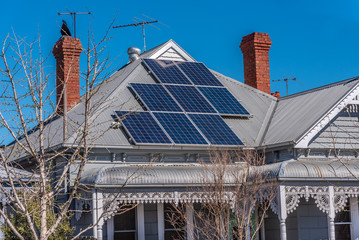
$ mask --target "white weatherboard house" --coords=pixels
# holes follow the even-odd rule
[[[258,236],[259,240],[290,239],[316,240],[321,239],[359,239],[359,211],[358,207],[359,185],[359,160],[357,151],[359,144],[358,112],[359,78],[350,79],[282,98],[270,92],[269,63],[268,55],[271,42],[268,34],[254,33],[243,38],[241,46],[244,57],[244,83],[240,82],[208,69],[202,63],[198,63],[172,39],[140,55],[134,48],[130,50],[131,61],[115,73],[101,88],[95,99],[100,105],[101,112],[91,121],[95,127],[93,133],[103,133],[93,144],[92,155],[83,175],[82,183],[92,188],[87,200],[77,201],[74,207],[78,210],[72,224],[78,228],[97,221],[98,216],[105,212],[105,216],[90,234],[98,239],[159,240],[170,239],[171,231],[165,221],[164,212],[169,203],[193,204],[204,200],[197,192],[188,192],[189,188],[201,184],[199,159],[208,159],[210,148],[235,149],[239,147],[253,148],[265,152],[269,176],[279,181],[278,192]],[[62,135],[62,119],[58,118],[46,126],[57,134],[52,140],[50,147],[73,144],[77,132],[70,130],[65,141]],[[139,203],[135,209],[124,214],[113,216],[122,202]],[[82,102],[67,111],[68,118],[74,119],[84,111]],[[149,165],[137,178],[127,182],[128,176],[134,174],[142,165]],[[92,213],[80,213],[84,205],[96,210]],[[57,44],[61,45],[65,41],[79,41],[70,37],[62,37]],[[186,239],[192,239],[192,233],[186,232]],[[59,50],[70,51],[64,44]],[[59,56],[56,61],[63,61]]]

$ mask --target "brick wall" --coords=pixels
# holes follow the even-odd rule
[[[57,106],[57,113],[62,115],[64,108],[64,98],[68,99],[67,100],[67,112],[73,107],[80,101],[79,82],[79,58],[82,51],[82,46],[79,39],[66,36],[62,36],[56,43],[53,49],[53,53],[56,59],[56,84]],[[65,96],[64,85],[66,82],[66,98]]]
[[[244,69],[244,83],[248,85],[258,89],[269,94],[271,93],[270,84],[269,58],[269,50],[272,43],[268,34],[266,33],[261,33],[255,32],[244,37],[243,38],[240,47],[242,51],[243,55]]]

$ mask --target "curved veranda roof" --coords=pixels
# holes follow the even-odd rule
[[[246,163],[227,165],[224,171],[213,165],[193,164],[164,164],[135,165],[133,164],[120,164],[110,167],[88,169],[83,173],[81,183],[87,185],[98,187],[114,187],[118,186],[135,187],[184,187],[203,186],[203,184],[212,183],[217,179],[219,174],[223,171],[224,175],[224,183],[229,185],[237,183],[245,179],[242,174],[247,172]],[[251,176],[258,176],[259,172],[264,174],[263,180],[296,181],[357,181],[359,178],[359,161],[350,159],[344,160],[310,159],[304,160],[293,160],[256,167],[251,167],[251,173],[257,173]]]
[[[355,181],[359,180],[359,161],[354,159],[304,159],[298,160],[291,160],[283,162],[266,165],[263,169],[267,173],[269,178],[277,178],[278,180],[307,181]]]
[[[178,187],[199,186],[212,181],[222,171],[217,169],[214,165],[190,164],[148,164],[150,165],[118,164],[120,165],[109,167],[104,167],[100,169],[90,169],[84,172],[81,182],[82,184],[107,187],[116,186],[130,186],[159,187],[165,187],[174,186]],[[228,184],[238,181],[238,179],[244,179],[240,177],[241,171],[245,165],[244,163],[240,163],[236,164],[225,166],[224,181]]]

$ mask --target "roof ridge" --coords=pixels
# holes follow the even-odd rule
[[[356,80],[359,80],[359,76],[355,76],[357,77],[354,77],[337,82],[332,83],[328,84],[318,87],[307,90],[297,93],[283,97],[278,99],[279,101],[293,98],[295,97],[304,95],[310,93],[314,92],[328,88],[333,87],[340,85],[344,83],[349,83]]]

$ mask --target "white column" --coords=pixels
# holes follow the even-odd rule
[[[351,239],[354,240],[359,240],[359,215],[358,198],[356,197],[351,197],[350,200],[350,204],[351,222],[352,222],[351,227]]]
[[[97,217],[98,221],[97,230],[97,240],[102,240],[103,238],[103,230],[102,230],[104,222],[103,219],[102,215],[103,213],[103,196],[102,191],[97,191]]]
[[[145,232],[144,215],[144,204],[140,203],[142,204],[138,204],[136,208],[137,218],[137,232],[138,240],[145,240]]]
[[[107,240],[114,240],[114,217],[112,217],[106,221],[107,223]]]
[[[278,197],[278,203],[279,213],[278,215],[280,223],[280,240],[287,240],[286,225],[287,212],[286,205],[285,186],[279,186]]]
[[[186,214],[187,222],[186,226],[187,234],[187,240],[194,240],[194,234],[193,229],[194,231],[194,220],[193,205],[191,203],[187,203],[186,206]]]
[[[164,240],[164,220],[164,204],[162,203],[158,203],[157,206],[157,213],[158,229],[158,240]]]
[[[92,190],[92,223],[94,227],[93,228],[93,236],[96,240],[97,238],[97,223],[96,225],[97,221],[97,199],[96,190]]]
[[[334,188],[333,186],[329,186],[329,205],[328,222],[328,230],[329,240],[335,240],[335,227],[334,220],[335,216],[334,199]]]

